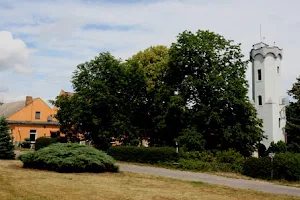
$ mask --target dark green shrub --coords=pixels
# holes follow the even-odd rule
[[[148,163],[153,164],[163,162],[170,162],[177,161],[178,159],[178,155],[175,150],[175,148],[167,147],[148,147],[124,146],[118,146],[116,147],[110,147],[106,152],[117,160],[124,161],[133,162],[144,163]]]
[[[80,145],[76,143],[57,143],[41,149],[32,153],[23,154],[18,158],[24,163],[24,168],[28,168],[41,169],[60,172],[118,172],[119,168],[115,163],[115,160],[104,152],[100,151],[93,147],[84,145]]]
[[[247,158],[244,164],[243,170],[243,174],[247,175],[248,176],[256,178],[269,179],[271,178],[271,171],[273,166],[273,178],[276,179],[283,179],[291,181],[299,181],[300,179],[300,154],[290,153],[279,153],[281,154],[276,154],[272,165],[271,161],[269,157],[256,158],[250,157],[252,158]]]
[[[232,168],[232,170],[238,172],[242,172],[244,163],[244,157],[238,152],[232,149],[230,149],[226,151],[220,151],[216,153],[216,162],[219,163],[227,163],[231,164]]]
[[[177,168],[188,170],[199,171],[215,171],[230,172],[234,172],[232,168],[232,165],[228,163],[223,163],[209,162],[205,162],[198,160],[184,159],[180,159]]]
[[[187,151],[203,151],[204,149],[205,141],[203,138],[202,134],[197,131],[196,127],[192,127],[192,128],[183,129],[179,136],[176,140],[179,144],[180,147]]]
[[[270,179],[271,175],[271,162],[269,157],[265,157],[257,158],[253,157],[249,157],[245,159],[245,160],[243,168],[243,174],[254,178]]]
[[[21,143],[21,147],[24,148],[30,148],[31,146],[30,138],[26,138],[25,137],[24,142]]]
[[[283,179],[291,181],[299,181],[300,179],[300,154],[292,153],[279,153],[281,154],[276,154],[274,160],[273,164],[274,174],[274,178],[277,179]]]
[[[48,146],[53,143],[55,143],[58,141],[56,140],[58,139],[54,138],[40,137],[36,139],[35,144],[35,149],[36,151],[40,149]]]
[[[200,152],[198,151],[194,151],[188,152],[180,151],[179,154],[180,158],[186,159],[188,160],[192,159],[190,160],[199,160],[203,162],[213,162],[215,159],[213,155],[210,151],[204,151]]]
[[[285,142],[283,141],[278,141],[277,143],[271,142],[271,143],[267,151],[266,152],[266,157],[269,153],[273,152],[271,153],[283,153],[287,152],[287,146]]]

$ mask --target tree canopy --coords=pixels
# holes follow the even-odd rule
[[[250,155],[263,138],[262,123],[256,116],[256,110],[249,101],[247,94],[248,86],[245,76],[248,62],[243,60],[240,45],[213,32],[200,30],[195,33],[186,31],[179,34],[176,41],[169,48],[161,45],[150,47],[134,55],[125,61],[117,59],[109,53],[101,53],[94,59],[77,66],[72,78],[72,82],[75,93],[73,97],[60,97],[53,103],[59,107],[57,118],[63,125],[61,129],[65,132],[72,129],[90,133],[95,143],[103,148],[109,144],[110,138],[127,138],[127,142],[147,136],[151,138],[150,145],[155,146],[173,146],[175,141],[190,150],[214,149],[219,150],[225,150],[233,148],[239,151],[244,155]]]
[[[288,150],[291,151],[300,153],[300,77],[298,77],[296,81],[293,85],[292,89],[288,91],[288,94],[294,98],[296,102],[290,102],[286,109],[286,113],[287,121],[286,128],[287,138]]]

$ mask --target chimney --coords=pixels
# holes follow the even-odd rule
[[[26,106],[30,105],[33,101],[32,96],[26,96],[26,100],[25,105]]]

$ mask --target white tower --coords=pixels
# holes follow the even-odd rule
[[[258,113],[258,117],[263,120],[263,127],[264,133],[267,137],[267,139],[263,140],[263,144],[268,148],[273,140],[275,143],[281,140],[286,142],[285,127],[286,122],[285,111],[285,106],[288,102],[287,103],[287,98],[283,98],[282,92],[281,71],[282,49],[275,46],[271,47],[266,44],[261,42],[254,45],[250,53],[250,60],[252,63],[252,86],[253,100]]]

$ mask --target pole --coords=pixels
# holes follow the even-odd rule
[[[273,158],[271,158],[271,179],[273,179]]]
[[[260,40],[262,43],[262,36],[261,23],[260,26]]]

